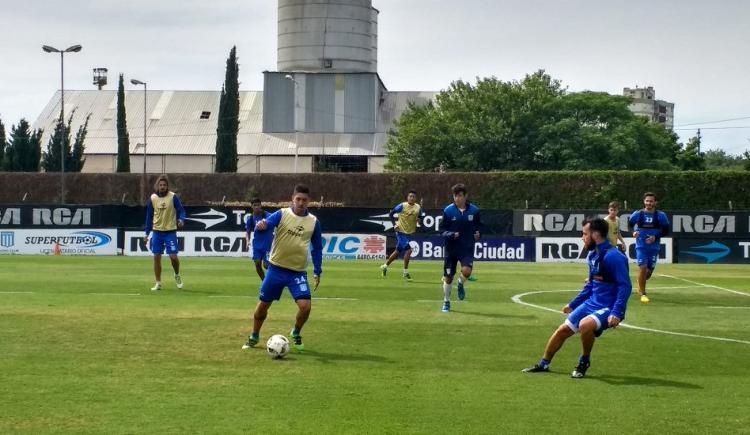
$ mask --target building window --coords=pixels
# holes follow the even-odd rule
[[[316,156],[314,159],[314,172],[368,172],[368,161],[367,156]]]
[[[200,119],[204,119],[206,120],[210,118],[211,112],[209,111],[202,111],[200,117]]]
[[[666,106],[662,105],[661,104],[658,108],[659,113],[661,114],[665,114],[667,113],[667,109]]]

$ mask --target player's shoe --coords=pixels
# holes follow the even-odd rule
[[[386,277],[387,275],[387,264],[386,266],[385,264],[380,266],[381,272],[382,277]]]
[[[471,275],[468,279],[468,281],[475,282],[473,281],[478,281],[478,277],[477,279],[474,275]]]
[[[156,292],[156,291],[160,291],[162,288],[162,284],[160,282],[156,282],[155,285],[149,290]]]
[[[176,285],[178,289],[182,289],[183,287],[183,282],[180,275],[179,274],[175,274],[174,277],[176,284]]]
[[[522,369],[522,372],[527,373],[532,373],[549,372],[549,366],[542,366],[538,364],[535,364],[534,366]]]
[[[644,304],[648,304],[650,301],[650,300],[647,295],[643,294],[640,298],[640,302]]]
[[[465,289],[463,284],[459,279],[457,286],[457,295],[459,300],[464,300],[465,298]]]
[[[583,378],[585,375],[587,370],[590,366],[590,364],[588,363],[580,363],[579,361],[579,363],[575,368],[571,374],[572,379],[573,378]]]
[[[259,342],[259,338],[254,337],[250,334],[247,341],[242,347],[243,350],[255,347]]]
[[[294,349],[298,351],[298,352],[302,352],[304,349],[304,344],[303,344],[301,335],[297,334],[295,336],[295,334],[293,329],[290,333],[289,338],[291,339]]]
[[[441,312],[446,313],[450,312],[451,307],[449,301],[445,301],[443,304]]]
[[[409,273],[405,273],[404,275],[403,273],[403,278],[407,281],[411,282],[412,280],[412,279]]]

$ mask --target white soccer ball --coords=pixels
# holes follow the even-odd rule
[[[269,354],[274,358],[282,358],[289,352],[290,348],[290,343],[287,337],[281,334],[277,334],[270,337],[267,342],[267,350]]]

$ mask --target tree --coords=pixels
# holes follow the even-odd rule
[[[681,147],[676,156],[676,160],[677,166],[684,170],[706,170],[706,161],[703,153],[700,152],[701,141],[700,136],[696,136],[689,139],[688,143],[683,148]]]
[[[231,49],[229,57],[226,62],[226,67],[225,80],[221,93],[217,125],[216,156],[216,172],[237,172],[237,135],[239,128],[239,84],[238,79],[239,69],[236,56],[236,46]]]
[[[42,166],[46,172],[59,172],[61,164],[61,147],[64,147],[64,165],[65,172],[80,172],[85,162],[83,155],[85,147],[84,141],[87,134],[87,130],[90,114],[86,119],[84,123],[79,128],[76,134],[75,142],[71,151],[71,127],[74,111],[68,119],[67,125],[58,120],[47,146],[47,150],[42,157]]]
[[[117,140],[118,144],[117,165],[116,172],[130,172],[130,149],[129,136],[127,128],[124,87],[124,75],[120,73],[117,97]]]
[[[38,130],[32,131],[30,125],[25,119],[21,119],[17,127],[12,125],[10,139],[6,148],[4,163],[5,169],[10,172],[38,172],[40,161],[40,146],[42,131]]]
[[[707,170],[744,170],[744,160],[742,155],[739,156],[727,154],[724,150],[719,149],[709,150],[704,153],[704,158]]]
[[[494,78],[479,79],[475,85],[460,81],[452,83],[448,90],[441,91],[432,102],[425,105],[410,104],[389,134],[386,151],[388,171],[413,171],[574,170],[597,169],[673,169],[675,155],[679,148],[676,135],[663,127],[636,116],[628,109],[630,98],[594,92],[569,93],[560,83],[541,70],[519,81],[504,82]]]
[[[66,170],[73,172],[81,172],[82,169],[85,163],[85,158],[83,157],[85,149],[85,140],[87,133],[87,129],[91,114],[89,114],[86,118],[85,122],[78,128],[70,157],[70,161],[66,164]]]
[[[4,159],[6,144],[6,137],[5,126],[0,118],[0,171],[4,171]]]

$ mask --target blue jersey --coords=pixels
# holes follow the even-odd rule
[[[660,211],[655,210],[649,213],[644,210],[639,210],[631,214],[628,223],[634,230],[639,232],[639,236],[636,240],[636,248],[643,248],[658,251],[660,244],[660,238],[669,234],[669,229],[670,223],[665,213]],[[651,244],[646,244],[646,239],[652,236],[656,238],[655,242]]]
[[[273,239],[273,231],[268,229],[261,231],[255,229],[257,223],[264,219],[266,219],[271,215],[268,211],[263,211],[263,215],[258,217],[251,213],[245,216],[245,227],[248,234],[252,232],[253,236],[252,245],[253,249],[269,251],[271,247]]]
[[[466,209],[462,211],[454,204],[449,205],[444,209],[440,227],[441,234],[444,238],[445,248],[447,256],[465,257],[469,256],[473,257],[475,242],[474,233],[481,230],[481,218],[479,208],[471,203],[466,203]],[[459,237],[455,239],[455,233],[459,233]]]
[[[589,268],[589,278],[587,283],[581,291],[568,305],[574,310],[585,302],[594,309],[610,308],[611,314],[622,320],[624,319],[628,300],[633,288],[628,271],[628,260],[626,256],[611,245],[609,241],[605,240],[589,253],[587,260]]]

